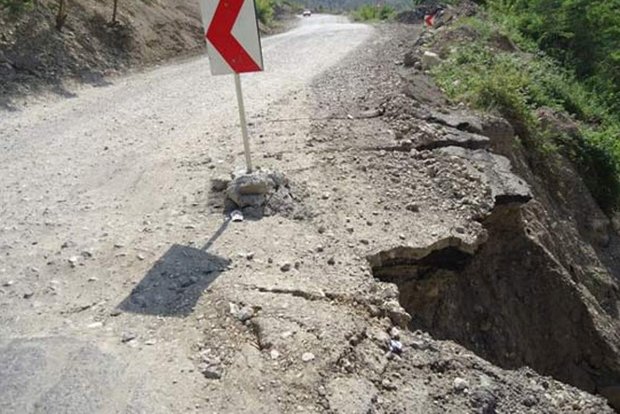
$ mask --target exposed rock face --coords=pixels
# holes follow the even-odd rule
[[[515,139],[515,131],[511,124],[503,118],[489,115],[486,115],[480,118],[480,134],[489,137],[490,141],[490,148],[492,152],[505,156],[512,160],[515,154],[515,148],[516,144]]]
[[[458,142],[457,146],[434,145],[438,152],[467,160],[475,166],[481,181],[489,184],[495,205],[483,222],[487,234],[473,243],[466,243],[456,235],[428,246],[394,248],[368,257],[376,278],[398,284],[401,303],[412,317],[411,327],[429,331],[435,338],[452,339],[502,367],[513,368],[527,366],[591,392],[606,390],[610,402],[615,401],[620,377],[620,331],[617,318],[619,298],[617,285],[592,246],[606,246],[609,242],[610,221],[601,213],[575,172],[565,160],[560,160],[561,169],[541,176],[536,173],[538,165],[531,166],[525,154],[514,147],[514,133],[508,122],[492,117],[482,119],[460,114],[433,113],[425,119],[444,125],[440,129],[434,124],[419,126],[412,136],[426,134],[427,142],[441,143],[456,132],[473,136],[486,134],[486,146],[511,157],[520,174],[527,177],[533,188],[513,173],[510,159],[483,149],[472,150],[469,141]]]
[[[573,165],[559,153],[552,161],[542,160],[525,146],[518,144],[515,136],[520,127],[496,116],[473,114],[460,107],[449,111],[438,97],[442,94],[421,74],[411,69],[400,74],[409,86],[404,87],[405,95],[412,100],[408,106],[400,97],[387,104],[386,118],[391,119],[400,145],[444,155],[449,159],[463,159],[468,174],[490,188],[494,205],[475,218],[483,224],[486,231],[473,243],[456,234],[428,245],[391,247],[368,256],[376,278],[398,284],[400,302],[412,317],[411,328],[427,330],[435,337],[454,340],[502,367],[515,368],[525,365],[586,390],[606,395],[611,403],[617,404],[617,388],[620,383],[620,298],[618,284],[618,255],[610,251],[617,245],[617,237],[612,231],[614,224],[599,208]],[[578,133],[571,120],[545,108],[538,113],[542,123],[556,132],[571,136]],[[415,50],[406,57],[412,62],[417,59]]]
[[[130,2],[118,8],[117,25],[108,24],[111,7],[104,3],[87,0],[75,0],[69,7],[65,28],[61,31],[55,28],[55,3],[38,0],[27,13],[19,13],[10,17],[7,9],[0,10],[0,47],[4,56],[0,55],[0,95],[8,99],[15,95],[27,95],[30,91],[48,87],[53,92],[65,78],[75,78],[90,84],[105,84],[104,74],[125,70],[128,66],[152,64],[193,51],[202,51],[203,41],[196,33],[202,33],[199,5],[192,1],[180,0],[172,7],[159,3]]]
[[[413,49],[407,48],[407,64],[398,68],[400,83],[387,81],[371,93],[393,86],[393,95],[383,98],[386,110],[375,130],[389,129],[389,134],[368,133],[365,141],[364,129],[346,125],[343,130],[352,129],[349,146],[365,144],[367,151],[382,150],[376,159],[361,157],[360,175],[382,170],[387,174],[375,174],[386,200],[382,206],[387,210],[395,198],[411,193],[417,207],[409,209],[410,199],[391,210],[395,217],[385,222],[394,238],[375,242],[368,259],[376,278],[398,287],[397,299],[411,317],[405,317],[392,297],[368,309],[374,315],[387,316],[393,326],[411,320],[401,336],[404,350],[395,364],[404,381],[375,380],[381,399],[390,398],[389,412],[430,412],[441,405],[423,405],[428,391],[423,384],[412,385],[417,377],[432,378],[419,374],[423,364],[417,350],[424,350],[424,355],[433,355],[438,343],[450,344],[452,339],[500,366],[520,369],[511,372],[525,372],[526,383],[539,374],[549,375],[614,400],[618,375],[617,290],[610,274],[597,256],[603,254],[589,242],[606,231],[602,215],[567,162],[538,165],[515,137],[515,128],[508,121],[492,116],[481,116],[464,110],[464,106],[451,107],[428,78],[413,66],[421,53],[417,41]],[[563,392],[548,398],[531,390],[517,390],[519,403],[503,406],[510,394],[493,387],[491,375],[473,378],[453,368],[460,365],[452,361],[432,361],[429,366],[442,377],[451,402],[466,395],[473,412],[585,412],[608,411],[607,407],[588,408],[571,403],[565,405]],[[466,224],[427,233],[425,225],[431,226],[433,208],[448,223],[447,210],[456,211]],[[410,237],[401,215],[418,224]],[[424,201],[428,190],[443,195],[441,200]],[[482,137],[478,148],[471,137]],[[463,199],[452,208],[446,203]],[[432,341],[431,336],[448,341]],[[552,400],[550,408],[541,405]],[[455,134],[466,139],[451,139]],[[386,385],[396,390],[386,392]],[[419,172],[418,180],[410,179]]]
[[[416,251],[412,249],[387,252],[371,258],[375,277],[398,284],[401,303],[412,316],[412,327],[429,331],[437,338],[453,339],[486,358],[503,367],[516,368],[526,365],[592,392],[618,383],[620,370],[617,345],[620,341],[612,320],[604,315],[605,311],[585,286],[575,282],[571,273],[560,264],[543,242],[550,234],[535,217],[541,213],[539,204],[533,202],[532,206],[517,208],[506,206],[498,207],[485,223],[490,238],[472,255],[471,246],[459,245],[457,240],[447,241],[444,247],[430,246],[426,256],[420,257],[421,249]]]

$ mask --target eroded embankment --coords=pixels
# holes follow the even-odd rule
[[[553,164],[542,164],[523,147],[517,146],[517,138],[510,124],[503,119],[476,115],[447,105],[420,66],[400,72],[405,82],[405,97],[399,95],[387,100],[387,114],[396,133],[397,147],[418,150],[428,150],[461,159],[483,176],[482,184],[489,186],[494,205],[473,219],[484,227],[474,244],[454,234],[423,246],[402,245],[377,252],[368,256],[375,278],[398,285],[401,305],[411,314],[411,328],[430,332],[436,338],[454,340],[497,365],[507,368],[529,366],[542,373],[589,391],[604,394],[615,407],[619,409],[620,365],[618,306],[620,298],[614,269],[604,265],[611,240],[618,237],[611,232],[610,220],[601,212],[572,166],[558,154]],[[512,174],[513,168],[527,183]]]
[[[425,250],[402,248],[382,252],[369,258],[375,276],[383,281],[394,283],[399,287],[400,302],[412,317],[411,328],[430,332],[435,338],[454,340],[494,363],[505,368],[517,368],[525,365],[586,390],[604,392],[605,388],[616,385],[619,377],[615,360],[616,350],[603,325],[604,316],[598,313],[601,309],[584,287],[574,282],[571,275],[532,234],[538,230],[525,224],[528,211],[514,206],[500,206],[484,223],[489,239],[473,253],[455,240],[439,242]]]

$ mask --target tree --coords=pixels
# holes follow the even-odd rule
[[[113,10],[111,23],[113,25],[117,23],[117,14],[118,4],[118,0],[113,0]]]
[[[61,31],[65,23],[67,17],[66,8],[66,0],[59,0],[58,9],[56,17],[56,26],[57,30]]]
[[[255,3],[257,16],[259,21],[266,25],[270,25],[273,19],[274,9],[274,2],[271,0],[256,0]]]

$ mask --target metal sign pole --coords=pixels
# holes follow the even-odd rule
[[[247,173],[252,173],[252,168],[249,141],[245,114],[245,110],[242,93],[240,75],[237,73],[234,74],[235,80],[236,92],[238,103],[239,114],[242,133],[243,137],[245,158],[246,158]]]

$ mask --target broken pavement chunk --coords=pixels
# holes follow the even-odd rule
[[[532,199],[532,193],[528,184],[523,180],[512,172],[511,168],[511,164],[508,158],[482,150],[473,151],[458,147],[447,147],[439,150],[445,154],[459,157],[467,159],[481,166],[482,170],[481,174],[485,177],[490,187],[496,205],[515,203],[525,203]]]

